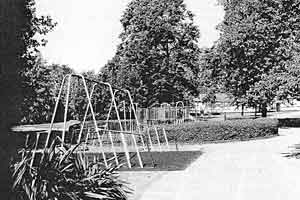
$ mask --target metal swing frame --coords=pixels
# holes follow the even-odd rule
[[[137,155],[140,167],[143,168],[143,165],[139,150],[138,149],[138,148],[135,136],[136,135],[141,137],[142,142],[144,149],[144,143],[143,138],[140,131],[138,133],[140,134],[135,134],[131,132],[133,131],[127,131],[125,127],[124,129],[122,126],[121,120],[119,118],[120,115],[116,105],[116,102],[115,97],[117,92],[123,90],[116,89],[113,94],[113,97],[115,98],[112,99],[108,114],[107,115],[106,122],[102,129],[98,129],[105,132],[108,132],[108,134],[113,152],[115,161],[118,166],[119,163],[116,152],[115,147],[113,143],[112,132],[129,134],[131,135],[134,142],[135,149],[137,153]],[[112,109],[114,107],[118,117],[119,127],[120,125],[120,131],[113,130],[109,130],[108,127],[108,123],[111,115]],[[79,136],[78,140],[78,144],[81,140],[84,124],[86,120],[89,108],[87,107],[82,125],[81,127]],[[95,87],[98,84],[94,84],[91,91],[91,100]],[[127,93],[130,99],[131,104],[133,104],[133,102],[129,90]],[[131,168],[131,164],[129,159],[127,159],[129,168]],[[137,120],[138,128],[139,126],[138,122]],[[135,113],[135,110],[132,111]],[[104,136],[104,135],[105,134],[101,135]]]
[[[62,93],[67,79],[67,87],[65,107],[64,114],[64,129],[62,133],[62,146],[64,145],[65,139],[65,134],[66,134],[65,130],[67,122],[67,116],[69,104],[69,99],[71,87],[71,82],[73,77],[75,77],[82,80],[84,86],[86,97],[88,101],[88,105],[86,111],[83,123],[82,124],[81,129],[83,128],[89,110],[91,111],[92,117],[94,123],[95,129],[100,146],[105,166],[108,167],[108,166],[101,138],[100,131],[104,130],[106,129],[99,129],[96,119],[94,110],[92,105],[92,101],[91,101],[94,90],[96,86],[104,86],[108,87],[111,98],[111,104],[114,108],[116,112],[118,123],[119,121],[120,131],[117,132],[120,134],[127,162],[129,168],[131,168],[130,157],[128,150],[127,144],[125,139],[124,132],[121,122],[120,117],[117,106],[114,93],[111,84],[104,82],[97,81],[86,78],[82,75],[78,74],[71,74],[64,76],[61,85],[56,101],[51,121],[50,126],[48,131],[44,149],[48,148],[50,138],[52,133],[53,126],[55,119],[60,99],[61,99]],[[91,92],[89,92],[87,85],[87,81],[94,83]],[[139,159],[141,169],[143,165],[137,148],[137,152]],[[130,100],[132,104],[132,99],[130,95]],[[114,154],[116,160],[116,154]],[[80,142],[80,139],[77,141]],[[118,161],[115,162],[118,163]],[[108,116],[109,117],[110,113]]]

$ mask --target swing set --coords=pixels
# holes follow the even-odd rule
[[[169,144],[165,130],[158,131],[158,127],[152,127],[155,133],[156,139],[150,135],[151,127],[145,127],[139,123],[135,105],[129,91],[124,89],[114,88],[109,83],[92,80],[87,78],[82,75],[74,74],[68,74],[63,79],[56,100],[52,117],[48,129],[45,124],[37,129],[35,125],[26,125],[28,132],[25,143],[25,148],[29,144],[29,136],[35,133],[35,142],[33,146],[31,166],[33,164],[37,152],[48,148],[53,139],[54,134],[61,138],[60,144],[57,148],[63,147],[65,145],[77,145],[81,148],[77,148],[76,153],[79,153],[85,157],[86,162],[98,162],[102,161],[107,168],[110,162],[114,162],[118,165],[126,161],[128,168],[133,168],[132,160],[134,156],[137,158],[138,167],[144,168],[141,152],[146,151],[156,150],[155,145],[157,145],[159,152],[169,148]],[[84,90],[85,110],[83,120],[70,120],[69,112],[70,102],[76,100],[71,94],[75,88],[76,80],[79,88],[79,82],[82,83]],[[96,113],[92,103],[96,88],[102,91],[107,90],[110,97],[109,108],[107,113],[100,113],[106,115],[106,120],[97,120]],[[63,96],[65,97],[63,117],[63,122],[57,123],[55,121],[58,114],[58,107],[63,100]],[[121,118],[119,109],[123,103],[123,120]],[[119,95],[125,99],[119,102],[115,97]],[[76,124],[77,129],[72,130],[69,128]],[[125,160],[121,160],[124,154]],[[42,133],[46,137],[41,137]],[[43,148],[39,148],[42,144]],[[168,148],[164,148],[165,144]],[[15,130],[19,130],[17,127]]]

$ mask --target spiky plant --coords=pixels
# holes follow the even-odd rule
[[[75,150],[78,146],[70,148],[65,147],[57,149],[54,141],[50,148],[44,151],[41,159],[32,166],[30,165],[32,158],[30,152],[25,154],[20,161],[15,164],[13,168],[14,173],[13,174],[14,182],[13,191],[17,200],[84,200],[107,199],[115,199],[126,200],[130,189],[126,186],[126,182],[120,180],[116,170],[119,166],[110,165],[107,169],[100,163],[94,163],[87,165],[85,160],[81,154],[75,152]]]

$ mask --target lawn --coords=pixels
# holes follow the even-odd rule
[[[144,167],[140,168],[136,154],[136,153],[130,151],[131,162],[132,168],[130,169],[127,167],[125,158],[124,153],[118,153],[119,162],[124,163],[120,169],[120,171],[174,171],[183,170],[187,168],[194,160],[201,156],[202,152],[200,151],[167,151],[163,152],[140,152],[140,153]],[[101,154],[93,154],[88,154],[89,160],[93,160],[96,155],[96,161],[101,161]],[[109,159],[113,157],[112,153],[106,154]]]

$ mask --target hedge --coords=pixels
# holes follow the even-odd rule
[[[240,120],[218,121],[211,121],[193,122],[185,123],[177,125],[168,125],[164,127],[168,136],[168,138],[171,142],[188,143],[200,143],[217,141],[236,140],[247,140],[255,138],[267,137],[274,136],[278,135],[278,119],[269,119],[261,118],[259,119],[246,119]]]
[[[298,118],[281,118],[283,119],[278,119],[279,121],[279,127],[300,127],[300,119]]]

